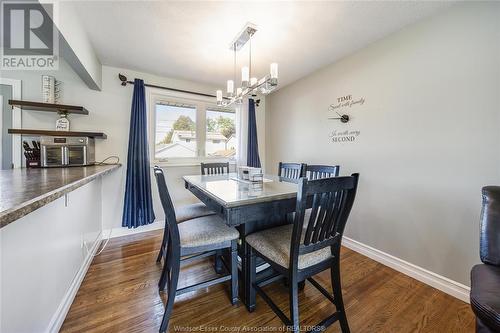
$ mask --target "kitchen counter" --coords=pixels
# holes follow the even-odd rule
[[[0,170],[0,228],[4,227],[18,219],[47,204],[80,187],[99,177],[111,172],[122,165],[99,165],[83,167],[53,168],[28,168],[5,170]]]

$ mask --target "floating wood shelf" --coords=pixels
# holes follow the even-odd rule
[[[27,101],[19,100],[12,100],[8,100],[10,105],[19,107],[22,109],[38,111],[54,112],[63,113],[68,113],[87,115],[89,114],[89,111],[82,106],[67,105],[61,104],[48,103]]]
[[[61,137],[59,136],[86,137],[92,137],[98,139],[107,139],[107,134],[100,132],[94,132],[72,131],[61,131],[49,130],[27,129],[8,129],[8,133],[11,134],[34,135],[39,135],[56,136]]]

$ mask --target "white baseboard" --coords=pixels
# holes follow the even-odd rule
[[[430,286],[442,291],[467,303],[469,303],[469,299],[470,287],[467,286],[408,262],[381,251],[352,239],[344,236],[341,244],[354,251],[364,255],[382,264],[392,268],[398,271]]]
[[[104,239],[109,238],[113,238],[125,236],[139,233],[151,231],[161,229],[163,229],[165,225],[165,221],[155,221],[154,223],[136,228],[129,229],[124,227],[117,227],[110,229],[103,230],[103,235]]]
[[[102,239],[102,233],[100,233],[94,242],[93,246],[88,252],[84,261],[63,298],[58,307],[56,311],[52,317],[47,329],[46,332],[53,333],[59,332],[65,319],[67,314],[85,276],[97,250],[98,249]]]

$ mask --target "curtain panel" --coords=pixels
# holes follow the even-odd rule
[[[259,168],[261,167],[261,164],[258,149],[258,144],[257,129],[255,109],[255,103],[253,99],[249,99],[248,108],[248,135],[247,158],[247,166]]]
[[[155,218],[152,201],[149,153],[147,134],[147,120],[145,94],[145,89],[143,80],[135,79],[131,111],[127,166],[126,175],[126,182],[122,223],[122,227],[134,228],[153,223]]]

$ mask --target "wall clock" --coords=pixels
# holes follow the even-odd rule
[[[352,94],[337,97],[335,102],[331,104],[328,108],[330,116],[326,119],[333,120],[337,120],[344,124],[351,123],[351,116],[345,112],[350,113],[361,106],[365,103],[364,97],[353,98]],[[339,126],[334,126],[329,135],[329,138],[332,143],[340,143],[340,144],[356,142],[361,133],[359,129],[355,129],[350,125],[345,126],[341,125]]]
[[[337,115],[340,117],[330,117],[327,119],[335,120],[339,120],[343,123],[347,123],[348,122],[350,118],[349,119],[349,115],[345,114],[341,115],[341,114],[337,112]]]

